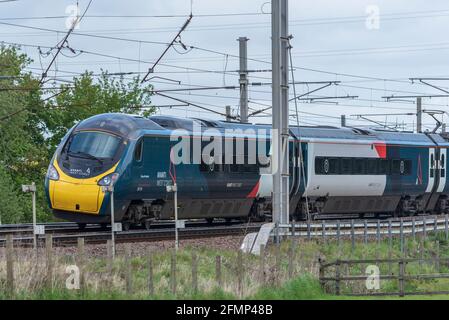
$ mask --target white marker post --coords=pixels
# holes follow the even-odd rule
[[[112,255],[113,261],[115,258],[115,223],[114,210],[115,212],[114,205],[114,187],[112,183],[111,182],[111,186],[109,186],[110,195],[111,201],[111,230],[112,250]]]
[[[25,193],[32,193],[32,209],[33,229],[33,243],[34,249],[37,249],[37,234],[43,233],[40,230],[39,233],[37,228],[36,205],[36,187],[34,182],[33,181],[31,185],[22,185],[22,191]]]
[[[110,194],[110,198],[111,204],[110,202],[111,209],[110,216],[111,214],[110,220],[111,218],[111,230],[112,250],[112,259],[115,259],[115,254],[116,250],[115,245],[115,232],[118,231],[122,231],[116,229],[120,229],[116,226],[114,211],[115,213],[114,202],[114,184],[118,177],[118,173],[117,175],[112,176],[110,184],[106,186],[102,186],[102,191],[106,193],[107,192],[111,193]]]
[[[178,229],[179,225],[178,220],[178,215],[177,196],[177,186],[176,182],[172,185],[168,185],[166,188],[168,193],[169,192],[173,192],[174,194],[174,203],[175,223],[175,247],[176,251],[178,250],[179,246],[179,242]]]

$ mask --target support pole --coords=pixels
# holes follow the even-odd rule
[[[174,196],[174,202],[175,220],[175,246],[177,252],[179,248],[179,243],[178,224],[178,216],[177,191],[177,185],[175,182],[173,186]]]
[[[112,186],[110,187],[111,207],[111,232],[112,252],[112,259],[115,260],[115,254],[116,250],[115,245],[115,221],[114,210],[115,212],[114,205],[114,187]]]
[[[421,97],[417,97],[417,103],[416,101],[417,107],[417,133],[422,133],[422,99]]]
[[[243,124],[248,122],[248,77],[247,54],[247,42],[249,39],[245,37],[239,37],[238,42],[239,40],[239,50],[240,64],[240,68],[239,72],[240,76],[239,82],[240,86],[240,120]]]
[[[272,0],[271,16],[272,20],[272,130],[272,170],[273,180],[272,203],[272,211],[273,221],[275,225],[275,241],[279,242],[279,227],[281,216],[281,177],[280,173],[281,149],[281,141],[280,137],[281,123],[281,77],[280,73],[281,65],[281,50],[280,41],[281,33],[280,22],[281,18],[280,10],[281,0]]]
[[[36,207],[36,191],[35,184],[36,183],[32,182],[32,186],[34,191],[32,191],[32,205],[33,223],[33,245],[35,250],[37,250],[37,243],[36,226],[37,222]]]
[[[281,47],[281,116],[281,144],[282,148],[281,155],[282,163],[281,180],[281,217],[280,222],[285,225],[289,223],[289,198],[290,194],[289,177],[289,138],[290,136],[289,127],[289,51],[290,47],[288,25],[288,0],[281,0],[281,13],[280,17],[281,33],[280,41]]]
[[[346,117],[345,115],[341,115],[341,127],[346,127]]]
[[[289,148],[289,110],[288,106],[289,102],[289,81],[288,52],[289,48],[288,21],[288,0],[272,0],[272,100],[273,116],[272,121],[273,125],[272,142],[273,159],[272,163],[273,177],[273,220],[276,225],[275,234],[276,242],[279,242],[279,224],[289,224],[289,164],[288,160]]]
[[[227,105],[226,108],[226,121],[230,121],[232,120],[231,115],[231,106]]]

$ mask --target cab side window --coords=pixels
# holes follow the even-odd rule
[[[143,139],[140,139],[136,144],[134,153],[134,157],[135,161],[140,162],[142,161],[143,149]]]

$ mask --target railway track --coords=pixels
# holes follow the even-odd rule
[[[284,225],[280,225],[280,235],[287,235],[305,238],[342,238],[346,237],[353,238],[361,237],[370,238],[375,237],[379,239],[383,237],[402,236],[421,233],[444,231],[449,239],[449,215],[439,215],[437,216],[430,216],[366,220],[359,219],[303,222]],[[252,232],[258,232],[263,223],[248,223],[228,224],[219,222],[211,225],[204,222],[193,221],[186,224],[186,228],[179,231],[180,239],[202,238],[235,235],[245,235]],[[78,238],[83,237],[87,243],[103,243],[111,238],[110,231],[99,228],[94,225],[86,227],[84,231],[80,232],[75,223],[51,223],[45,224],[47,233],[52,233],[55,245],[66,246],[76,244]],[[155,241],[170,240],[174,238],[175,231],[173,222],[158,222],[149,230],[133,230],[116,233],[116,242],[122,242]],[[0,246],[5,244],[7,234],[13,234],[13,238],[16,245],[25,246],[31,245],[33,239],[31,234],[32,230],[31,224],[7,225],[0,226]],[[44,241],[45,236],[39,236],[38,241]]]
[[[343,237],[347,236],[352,237],[362,236],[367,237],[376,237],[402,235],[442,231],[446,232],[446,237],[449,237],[449,215],[438,215],[436,216],[423,216],[400,218],[396,218],[372,220],[338,220],[328,221],[295,223],[287,225],[280,225],[281,229],[281,234],[286,235],[292,235],[309,238],[316,237]]]
[[[220,225],[206,226],[190,226],[179,230],[179,239],[206,238],[222,236],[237,235],[243,236],[250,232],[257,232],[260,228],[261,224],[254,223],[250,224]],[[175,236],[175,229],[172,227],[149,229],[151,230],[133,230],[121,232],[117,232],[115,238],[118,243],[128,242],[151,241],[172,240]],[[110,231],[103,231],[99,232],[88,232],[66,233],[54,233],[52,237],[55,246],[68,246],[76,244],[78,238],[83,237],[85,242],[90,244],[103,243],[110,239],[111,236]],[[12,237],[16,246],[28,246],[32,245],[33,239],[32,235],[20,234]],[[4,246],[6,241],[6,236],[0,239],[0,246]],[[45,242],[45,236],[38,236],[38,242]]]
[[[94,232],[103,232],[107,231],[110,232],[110,226],[104,227],[97,224],[88,224],[83,230],[79,229],[78,223],[64,222],[54,222],[50,223],[43,223],[37,224],[45,226],[45,232],[55,234]],[[31,234],[33,231],[33,227],[31,223],[26,223],[24,224],[18,224],[0,225],[0,238],[8,234],[20,235],[21,234]],[[219,226],[224,225],[230,225],[241,224],[241,222],[233,222],[227,223],[223,221],[218,221],[211,224],[201,220],[199,221],[192,220],[186,222],[186,226],[191,227]],[[151,229],[168,228],[174,228],[174,221],[159,221],[151,224]],[[133,228],[130,230],[143,229],[138,227],[137,228]]]

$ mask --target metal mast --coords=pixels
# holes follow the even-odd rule
[[[249,39],[245,37],[239,37],[238,42],[239,40],[239,47],[240,69],[239,71],[240,77],[239,81],[240,85],[240,120],[243,124],[248,122],[248,77],[247,54],[247,42]]]
[[[276,240],[279,241],[279,224],[287,224],[289,221],[289,165],[288,160],[289,148],[288,144],[289,134],[289,105],[288,86],[289,82],[288,67],[288,0],[272,0],[272,105],[273,111],[272,122],[273,126],[272,141],[272,147],[273,189],[273,196],[272,200],[273,212],[273,221],[276,225]]]
[[[421,97],[417,97],[417,115],[416,113],[417,119],[417,129],[416,127],[417,133],[422,133],[422,99]]]

